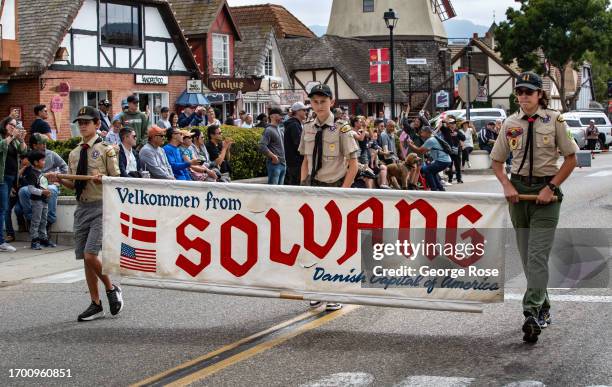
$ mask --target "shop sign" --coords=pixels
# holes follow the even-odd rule
[[[187,85],[186,90],[187,88],[187,93],[196,94],[202,93],[203,89],[202,88],[202,81],[200,80],[187,80]]]
[[[59,94],[59,95],[63,97],[68,96],[71,90],[70,84],[66,82],[60,82],[58,86],[57,85],[56,90]]]
[[[209,81],[209,89],[214,92],[232,93],[236,93],[240,90],[242,93],[258,91],[260,89],[262,78],[210,78]]]
[[[168,76],[154,75],[146,75],[136,74],[135,77],[135,83],[138,84],[162,85],[167,85],[168,83]]]
[[[63,110],[64,106],[63,98],[58,95],[53,96],[53,97],[51,101],[51,105],[50,107],[52,112],[57,113],[55,112],[60,112]]]

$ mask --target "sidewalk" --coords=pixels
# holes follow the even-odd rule
[[[82,267],[82,262],[75,259],[74,248],[69,246],[58,246],[55,248],[47,248],[39,251],[31,250],[28,242],[13,242],[12,245],[18,249],[13,253],[0,253],[0,287],[10,286],[18,283],[22,281],[76,269]]]

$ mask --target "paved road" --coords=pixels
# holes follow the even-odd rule
[[[553,289],[553,325],[546,329],[535,347],[521,342],[520,289],[506,289],[506,303],[487,306],[483,314],[452,313],[373,307],[346,307],[338,312],[307,312],[303,302],[226,296],[130,287],[125,286],[126,310],[117,318],[108,318],[85,324],[76,323],[76,317],[87,305],[87,289],[78,271],[66,270],[65,274],[26,280],[0,289],[0,385],[125,385],[142,382],[164,384],[208,386],[422,386],[541,386],[579,386],[612,385],[612,293],[611,289]],[[612,155],[602,155],[595,160],[594,168],[578,170],[564,186],[563,227],[607,227],[612,214]],[[10,378],[11,368],[70,369],[71,379]],[[500,192],[498,184],[490,176],[468,176],[465,184],[452,186],[451,190],[482,192]],[[510,252],[506,271],[520,283],[520,270],[516,256]]]

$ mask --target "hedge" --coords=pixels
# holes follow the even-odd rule
[[[265,160],[265,156],[258,151],[258,144],[263,132],[263,128],[254,128],[250,129],[224,125],[223,124],[222,129],[224,137],[233,139],[234,143],[231,148],[231,153],[232,179],[235,180],[252,178],[266,176]],[[70,151],[76,147],[81,140],[81,137],[75,137],[64,141],[48,141],[47,148],[56,152],[67,162]],[[206,127],[198,127],[206,135],[207,131]]]

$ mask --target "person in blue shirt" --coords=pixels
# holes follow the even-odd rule
[[[440,140],[436,137],[432,135],[432,128],[428,126],[423,126],[420,131],[420,136],[425,143],[420,147],[415,146],[411,140],[409,143],[409,147],[415,152],[419,154],[427,154],[432,161],[428,164],[423,166],[421,170],[427,181],[428,187],[433,191],[445,191],[445,190],[441,183],[438,173],[448,168],[451,164],[451,159],[449,154],[445,152]]]
[[[176,180],[192,180],[189,169],[192,166],[199,165],[200,163],[199,159],[194,159],[189,162],[185,162],[183,158],[183,153],[180,148],[183,141],[183,135],[180,129],[171,128],[166,130],[166,136],[168,143],[163,148]]]

